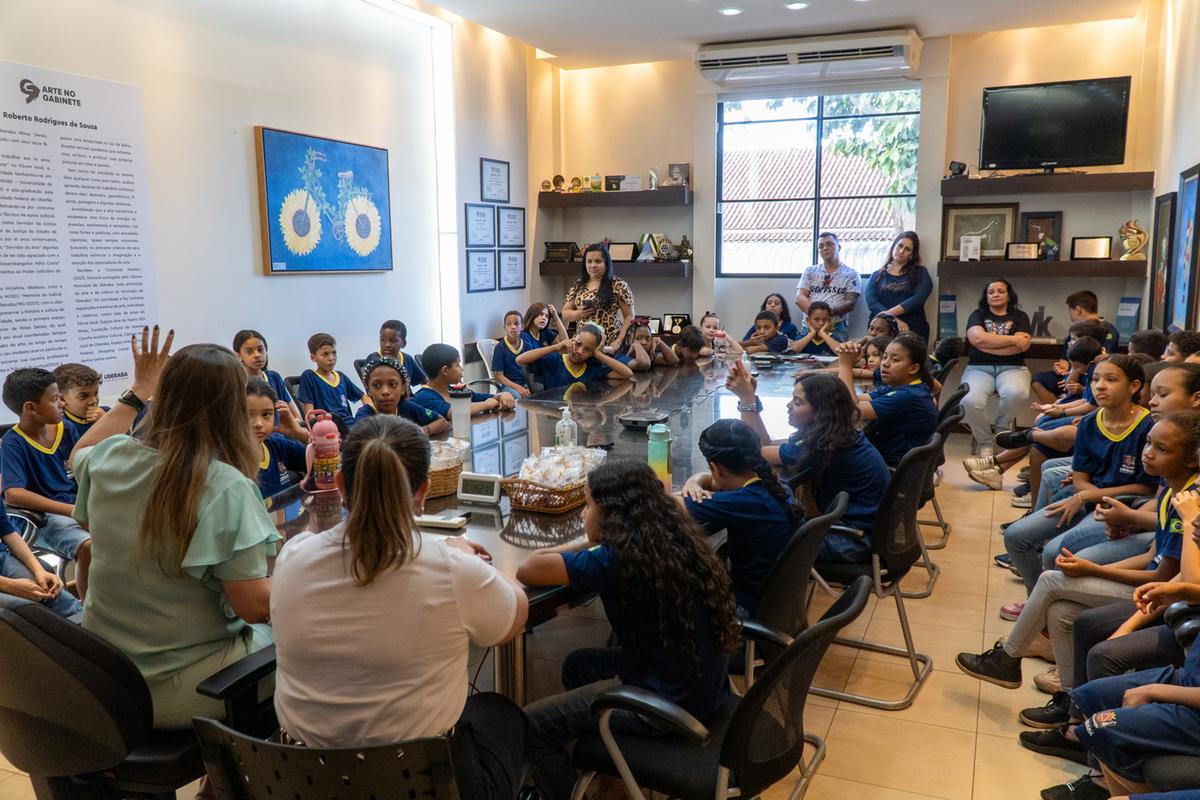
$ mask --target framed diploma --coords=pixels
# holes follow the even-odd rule
[[[467,293],[489,292],[496,290],[496,250],[468,250],[466,254],[467,286]]]
[[[517,436],[502,440],[502,469],[500,473],[506,477],[518,474],[524,460],[529,453],[529,438],[527,433],[523,433]]]
[[[526,285],[526,250],[501,250],[498,255],[499,290],[517,289],[524,289]]]
[[[471,248],[494,248],[496,244],[496,207],[491,205],[466,203],[465,208],[466,247]]]
[[[498,203],[510,203],[509,182],[510,162],[484,158],[480,158],[481,186],[480,197],[483,202]]]
[[[498,232],[499,248],[525,248],[525,208],[501,206],[497,209],[498,217]]]

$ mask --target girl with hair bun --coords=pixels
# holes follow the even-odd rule
[[[741,616],[747,616],[753,608],[761,584],[802,520],[799,510],[793,503],[791,494],[779,481],[770,465],[762,456],[758,435],[750,426],[738,420],[722,419],[705,429],[697,444],[711,471],[696,473],[685,482],[680,499],[684,507],[701,526],[712,531],[728,530],[727,548],[736,599]]]

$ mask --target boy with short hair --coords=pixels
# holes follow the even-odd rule
[[[2,396],[5,406],[20,418],[18,423],[0,439],[0,474],[4,500],[8,505],[45,513],[46,521],[39,531],[37,545],[63,558],[77,561],[78,591],[80,598],[85,595],[87,567],[90,563],[90,536],[72,517],[77,491],[76,482],[68,467],[68,458],[78,438],[74,430],[64,424],[61,409],[61,396],[52,372],[39,368],[15,369],[4,381]]]
[[[335,369],[337,361],[336,341],[332,335],[325,333],[318,333],[311,336],[307,342],[310,358],[316,368],[303,371],[300,379],[298,396],[306,419],[313,410],[318,409],[328,412],[340,423],[339,428],[349,429],[354,421],[350,403],[361,401],[364,395],[361,389],[344,373]]]
[[[696,326],[688,325],[680,333],[678,339],[671,349],[680,362],[693,363],[705,355],[711,355],[711,350],[709,350],[703,332]]]
[[[790,343],[788,347],[791,351],[814,356],[836,356],[832,346],[840,341],[834,335],[834,320],[830,306],[822,301],[811,301],[808,306],[807,325],[800,338]]]
[[[62,399],[65,424],[74,429],[78,439],[109,410],[99,405],[99,388],[102,381],[101,375],[95,370],[83,364],[77,363],[68,363],[59,366],[53,372],[53,376],[58,386]]]
[[[1072,331],[1080,323],[1093,323],[1095,326],[1076,336],[1086,335],[1095,338],[1108,353],[1115,353],[1119,342],[1119,334],[1114,325],[1103,319],[1098,312],[1098,299],[1095,293],[1089,290],[1082,290],[1073,293],[1066,298],[1066,303]],[[1070,330],[1064,343],[1062,355],[1054,364],[1052,369],[1036,373],[1032,377],[1032,389],[1039,402],[1045,404],[1055,402],[1060,393],[1060,385],[1070,370],[1068,352],[1072,344]]]
[[[786,335],[782,334],[779,329],[779,318],[773,311],[759,311],[755,318],[755,332],[743,347],[744,351],[748,353],[757,353],[762,352],[781,353],[786,351],[790,343]]]
[[[1162,356],[1162,360],[1171,363],[1182,363],[1190,356],[1200,351],[1200,332],[1192,331],[1181,331],[1170,334],[1168,342]]]
[[[407,327],[402,321],[394,319],[384,320],[381,325],[379,335],[379,349],[365,358],[364,363],[383,356],[389,356],[398,360],[404,365],[409,377],[409,385],[414,387],[426,383],[428,379],[427,373],[413,356],[402,351],[407,345]]]
[[[427,368],[427,383],[412,394],[412,401],[447,419],[452,419],[449,387],[463,382],[463,371],[458,350],[450,345],[438,343],[428,346],[422,354],[422,361]],[[473,391],[471,401],[471,416],[495,410],[505,410],[515,408],[516,401],[510,394],[500,391],[491,396]]]
[[[52,572],[46,569],[34,555],[19,533],[15,530],[0,500],[0,593],[40,603],[62,616],[71,617],[82,612],[82,606],[75,597],[63,589],[62,581]]]

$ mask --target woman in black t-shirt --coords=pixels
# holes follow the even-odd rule
[[[1031,345],[1031,328],[1028,316],[1018,308],[1018,295],[1007,280],[997,278],[988,283],[975,310],[968,319],[966,334],[969,345],[969,362],[962,379],[969,385],[969,392],[963,403],[975,445],[980,455],[989,455],[993,448],[993,435],[987,412],[991,395],[999,394],[999,410],[995,421],[998,428],[1008,428],[1029,398],[1031,379],[1024,355]]]

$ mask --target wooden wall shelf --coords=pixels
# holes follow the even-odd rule
[[[693,195],[686,186],[666,186],[655,190],[615,192],[580,192],[576,193],[556,192],[539,192],[538,205],[539,209],[560,208],[604,207],[679,207],[692,205]]]
[[[1044,193],[1114,192],[1139,191],[1151,191],[1154,187],[1154,172],[1114,172],[1110,173],[1080,173],[1028,174],[995,178],[943,179],[941,183],[941,195],[946,198]]]
[[[1007,261],[996,259],[976,262],[939,261],[936,268],[938,277],[963,277],[988,278],[996,276],[1008,278],[1147,278],[1149,261],[1091,260],[1031,261]]]
[[[689,278],[691,274],[691,262],[651,262],[619,261],[613,260],[615,275],[622,278]],[[579,278],[581,262],[555,262],[541,261],[539,267],[539,274],[545,277],[566,277]]]

